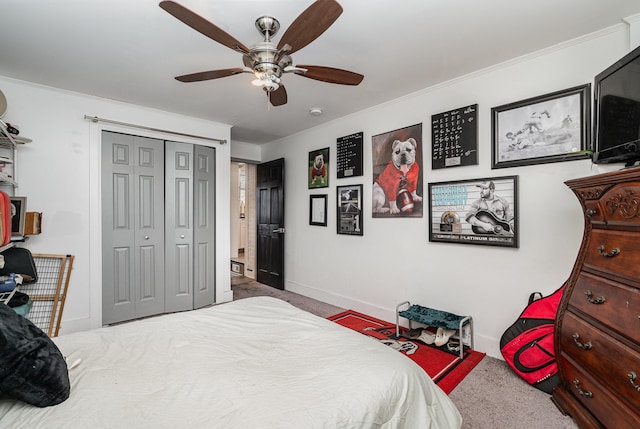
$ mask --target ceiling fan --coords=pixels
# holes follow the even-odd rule
[[[244,67],[231,68],[207,71],[178,76],[177,80],[183,82],[197,82],[231,76],[242,73],[252,73],[255,78],[252,83],[263,88],[273,106],[279,106],[287,103],[287,92],[281,80],[284,73],[291,73],[312,79],[330,83],[346,85],[358,85],[365,76],[354,72],[336,68],[310,65],[298,65],[294,66],[290,55],[311,43],[329,28],[344,10],[335,0],[317,0],[299,15],[285,32],[277,45],[271,39],[278,31],[280,27],[278,20],[270,16],[263,16],[256,19],[255,26],[264,38],[263,42],[256,43],[253,47],[249,48],[211,22],[174,1],[165,0],[160,2],[159,6],[179,20],[213,40],[242,54]]]

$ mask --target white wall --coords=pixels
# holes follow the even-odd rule
[[[231,158],[235,161],[240,162],[259,163],[262,159],[261,146],[244,142],[236,141],[231,141]]]
[[[405,300],[474,317],[477,349],[499,358],[499,339],[506,328],[513,323],[525,306],[530,293],[537,291],[548,294],[559,288],[569,276],[582,238],[583,218],[578,201],[564,184],[566,180],[619,168],[620,166],[596,166],[585,160],[491,170],[491,108],[513,102],[592,82],[595,75],[629,51],[629,30],[622,25],[487,69],[263,146],[262,154],[265,161],[282,157],[286,158],[286,260],[285,281],[286,289],[395,322],[395,306]],[[423,218],[388,219],[371,217],[372,164],[371,136],[416,124],[423,123],[424,191],[429,182],[511,175],[519,175],[519,249],[429,242],[427,204]],[[330,188],[312,193],[328,193],[330,209],[327,228],[308,225],[307,161],[308,151],[329,146],[334,155],[336,138],[361,131],[365,134],[364,177],[336,180],[335,169],[331,169]],[[475,103],[479,104],[479,165],[435,170],[430,169],[431,115]],[[364,237],[336,235],[336,185],[364,183]]]
[[[101,325],[101,292],[100,137],[102,129],[163,139],[208,145],[216,147],[216,207],[228,208],[230,184],[230,144],[222,145],[204,140],[122,126],[93,123],[84,119],[84,114],[165,130],[226,140],[230,142],[230,126],[141,107],[54,89],[0,77],[0,88],[8,100],[8,108],[3,120],[19,125],[21,134],[32,139],[32,143],[21,146],[18,154],[17,179],[19,187],[15,194],[27,196],[28,211],[43,211],[42,235],[31,237],[25,245],[34,253],[75,254],[75,260],[62,322],[61,333],[97,327]],[[221,209],[216,212],[217,239],[216,244],[216,302],[231,300],[229,272],[229,210]]]

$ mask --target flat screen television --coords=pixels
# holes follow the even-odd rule
[[[623,162],[629,166],[640,160],[640,46],[596,76],[594,84],[594,128],[593,162],[597,164]]]

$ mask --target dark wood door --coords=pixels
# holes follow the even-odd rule
[[[257,281],[264,284],[280,289],[284,289],[284,162],[282,158],[258,165],[257,172]]]

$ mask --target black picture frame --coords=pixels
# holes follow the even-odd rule
[[[25,197],[11,196],[10,200],[12,211],[11,227],[12,231],[12,237],[20,238],[24,237],[25,229],[26,210],[27,198]]]
[[[478,104],[473,104],[433,115],[431,120],[432,142],[432,157],[431,164],[433,170],[453,167],[474,165],[478,165]]]
[[[492,169],[585,159],[590,157],[590,105],[591,83],[508,104],[492,108]]]
[[[331,148],[327,147],[326,148],[314,150],[309,152],[308,163],[308,188],[311,189],[329,187],[330,165],[330,160],[329,156]]]
[[[348,178],[352,177],[363,176],[363,149],[364,133],[361,132],[338,138],[336,142],[336,171],[338,179]]]
[[[352,185],[339,186],[336,188],[337,194],[337,234],[363,236],[363,184]]]
[[[510,247],[519,248],[518,197],[518,176],[503,176],[433,183],[428,183],[429,207],[429,241]]]
[[[327,216],[328,194],[310,194],[309,219],[309,224],[319,226],[327,226]]]

